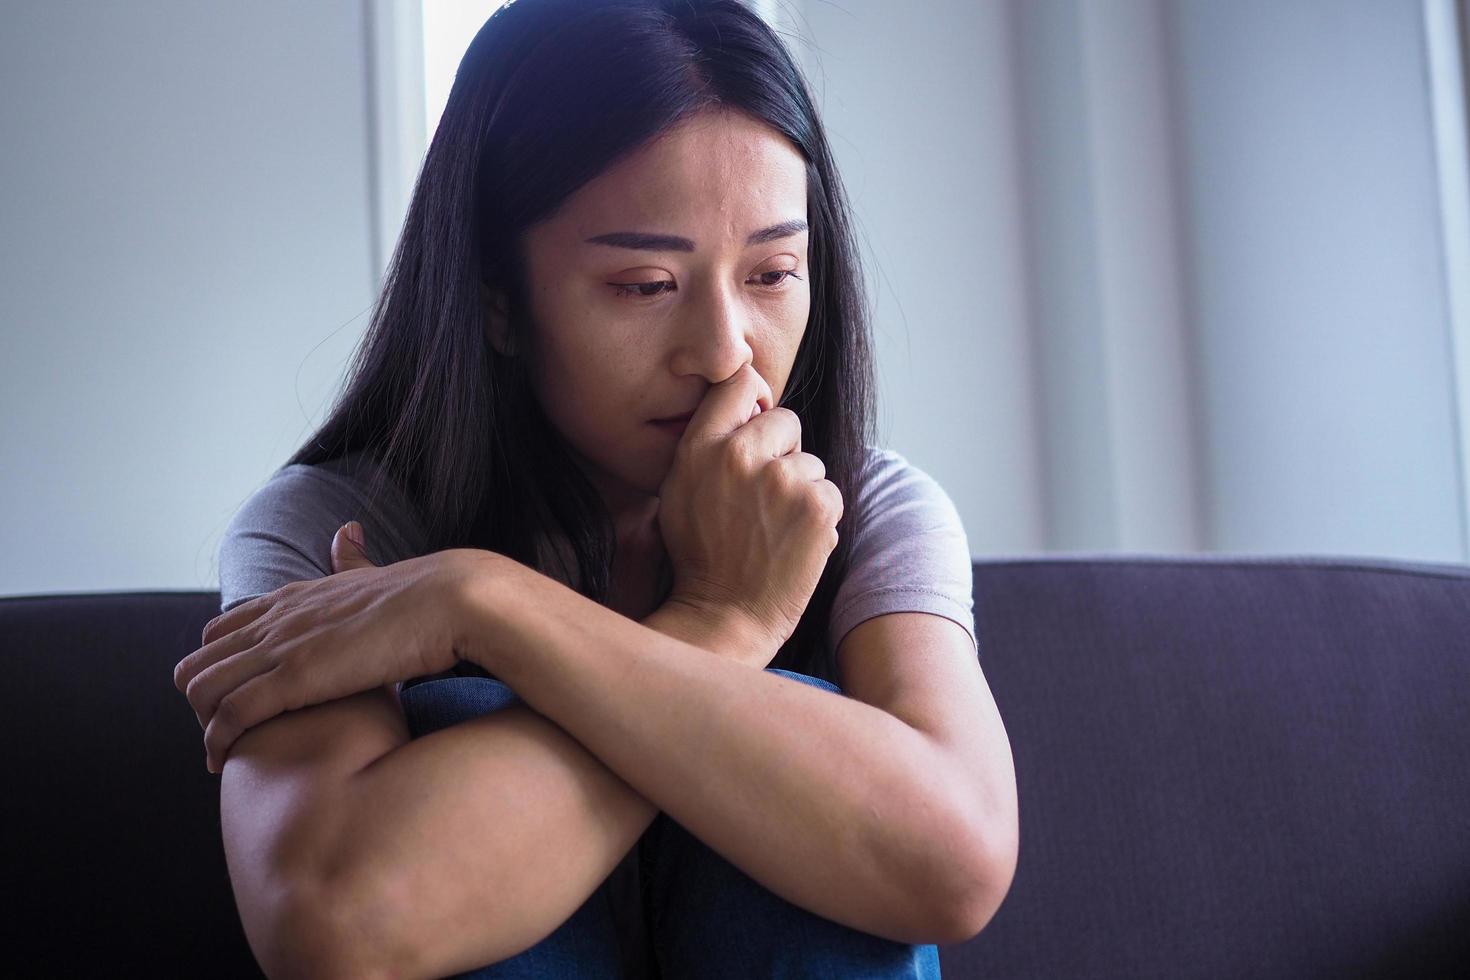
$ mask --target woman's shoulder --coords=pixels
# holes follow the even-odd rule
[[[330,545],[338,528],[355,519],[365,528],[368,555],[376,564],[388,564],[426,553],[426,535],[404,492],[367,452],[356,453],[313,464],[293,463],[280,466],[240,506],[229,523],[220,546],[219,570],[223,609],[291,582],[331,574]]]
[[[972,563],[966,533],[955,504],[936,479],[897,451],[870,446],[854,501],[847,504],[859,513],[854,523],[851,563],[835,597],[831,611],[829,641],[833,650],[849,630],[866,619],[889,612],[910,611],[937,613],[958,622],[973,637]]]
[[[855,506],[870,520],[899,521],[918,510],[947,511],[958,520],[952,500],[935,478],[897,451],[868,444],[853,499],[846,504]]]
[[[291,463],[279,467],[251,497],[250,504],[267,512],[293,518],[316,518],[312,526],[319,526],[322,520],[334,520],[346,509],[363,512],[392,537],[405,539],[399,543],[408,544],[422,537],[422,530],[405,491],[368,450],[358,450],[346,455],[315,463]],[[336,525],[353,519],[364,520],[355,513]]]

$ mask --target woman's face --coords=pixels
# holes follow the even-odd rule
[[[750,362],[779,403],[807,322],[810,306],[805,162],[798,150],[778,132],[742,113],[719,111],[698,114],[614,165],[568,198],[555,215],[528,230],[523,240],[532,328],[526,351],[534,389],[547,416],[567,440],[615,514],[644,513],[670,467],[678,438],[649,420],[692,412],[707,390]]]

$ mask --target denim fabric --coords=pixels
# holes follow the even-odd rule
[[[660,811],[638,844],[636,857],[644,914],[653,942],[647,975],[665,980],[681,978],[805,978],[839,980],[941,977],[936,945],[909,945],[868,934],[808,912],[766,889]],[[474,980],[517,980],[521,978],[624,978],[640,956],[629,957],[628,937],[619,933],[611,875],[572,915],[543,940],[514,956],[457,976]],[[505,683],[490,677],[458,676],[408,683],[399,694],[413,737],[521,702]],[[841,695],[838,686],[820,678],[777,668],[766,670]]]

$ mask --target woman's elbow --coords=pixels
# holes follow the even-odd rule
[[[362,931],[347,926],[347,907],[339,898],[301,889],[291,898],[283,902],[268,941],[253,949],[262,971],[271,980],[333,980],[352,977],[370,980],[391,975],[378,951],[368,948]]]
[[[1014,822],[1009,822],[983,836],[984,842],[973,849],[976,858],[957,890],[956,896],[951,902],[946,924],[947,937],[943,945],[958,945],[973,939],[988,925],[1000,908],[1012,884],[1018,857],[1018,833]]]

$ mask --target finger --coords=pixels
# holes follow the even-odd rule
[[[717,439],[726,436],[750,420],[757,409],[768,410],[773,407],[774,398],[769,386],[747,361],[731,377],[710,388],[692,416],[684,436],[685,440]]]
[[[818,487],[826,496],[829,503],[829,511],[833,516],[833,524],[840,523],[845,511],[845,500],[840,489],[832,481],[823,479],[818,482]]]
[[[252,615],[249,620],[236,620],[236,625],[228,629],[215,625],[219,620],[213,621],[205,627],[203,636],[204,644],[180,660],[174,669],[174,680],[176,688],[187,695],[190,687],[196,677],[217,663],[228,659],[254,645],[257,638],[254,631],[247,629],[257,616]],[[255,607],[258,612],[269,608],[268,604]]]
[[[217,713],[221,703],[226,697],[259,675],[269,672],[275,665],[267,656],[267,648],[260,643],[219,661],[199,672],[189,684],[185,693],[201,727],[205,728]]]
[[[363,546],[352,539],[350,529],[355,522],[350,523],[338,529],[333,538],[330,549],[333,570],[334,574],[357,568],[377,567],[367,555]]]
[[[237,688],[223,698],[205,730],[204,739],[208,769],[212,772],[219,772],[233,744],[246,730],[283,712],[283,686],[274,671],[269,671]]]
[[[193,676],[222,657],[230,655],[234,650],[223,652],[223,648],[212,647],[214,643],[240,630],[270,609],[279,598],[280,589],[250,599],[215,617],[206,624],[202,631],[200,648],[183,658],[175,667],[174,682],[179,692],[184,692]]]
[[[773,460],[769,465],[781,467],[797,482],[813,482],[824,481],[826,474],[825,465],[820,458],[810,453],[796,452]]]
[[[330,547],[330,556],[333,575],[344,570],[348,554],[351,550],[351,542],[347,537],[344,529],[339,528],[332,540]]]
[[[751,445],[760,458],[783,458],[793,454],[800,454],[802,430],[799,417],[789,409],[776,408],[753,417],[741,430],[739,438],[751,440]]]

